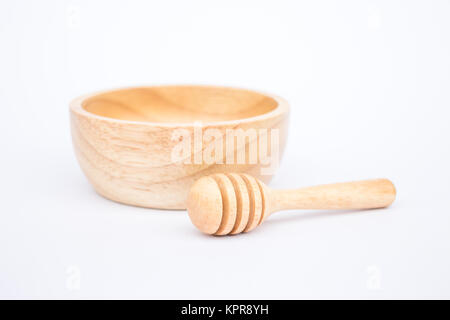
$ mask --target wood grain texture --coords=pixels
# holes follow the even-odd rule
[[[396,192],[394,185],[388,179],[378,179],[316,186],[294,190],[271,190],[262,182],[246,174],[218,174],[201,178],[193,185],[189,193],[187,204],[189,216],[194,225],[204,233],[216,235],[225,235],[251,231],[259,225],[271,214],[280,210],[297,209],[370,209],[387,207],[395,200]],[[245,185],[235,183],[239,177],[246,182]]]
[[[195,122],[199,122],[202,129],[216,128],[224,137],[227,129],[279,129],[280,137],[279,142],[280,158],[284,149],[287,136],[289,107],[286,101],[278,97],[246,90],[221,87],[197,86],[161,86],[122,89],[83,96],[76,99],[70,103],[71,127],[74,149],[81,168],[98,193],[109,199],[126,204],[146,207],[168,209],[185,209],[188,191],[194,181],[205,175],[231,172],[248,173],[268,182],[272,175],[261,175],[261,168],[265,166],[258,159],[258,163],[226,164],[224,152],[222,163],[192,163],[186,164],[181,161],[173,161],[171,155],[174,147],[180,142],[172,139],[175,130],[184,129],[194,136]],[[200,152],[211,146],[212,141],[202,138],[203,150],[192,150],[189,156],[192,160]],[[241,153],[248,153],[248,143],[241,148],[235,147],[233,151],[235,159]]]

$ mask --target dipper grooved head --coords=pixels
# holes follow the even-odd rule
[[[187,204],[188,213],[194,225],[203,232],[209,234],[220,235],[237,234],[243,232],[247,232],[252,230],[261,223],[265,216],[264,210],[266,207],[264,186],[256,179],[246,174],[233,174],[216,174],[201,178],[194,183],[189,193]]]

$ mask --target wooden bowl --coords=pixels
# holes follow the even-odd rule
[[[279,162],[284,149],[287,136],[289,107],[287,102],[279,97],[242,89],[205,86],[157,86],[129,88],[81,96],[70,103],[71,127],[74,148],[81,168],[98,193],[109,199],[126,204],[146,207],[168,209],[185,209],[188,190],[195,180],[205,175],[222,172],[248,173],[268,183],[274,171],[267,170],[267,158],[261,157],[259,149],[256,160],[249,155],[255,150],[249,145],[256,142],[261,150],[260,143],[268,141],[268,155]],[[234,132],[257,132],[256,138],[250,134],[245,138],[245,144],[227,143],[226,134]],[[278,137],[274,144],[270,144],[274,131]],[[221,133],[212,138],[204,133],[209,132]],[[209,160],[205,155],[211,155],[214,161]],[[271,132],[264,137],[264,132]],[[222,154],[220,148],[222,140]]]

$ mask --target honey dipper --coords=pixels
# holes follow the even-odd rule
[[[190,219],[197,228],[206,234],[219,235],[235,234],[251,231],[259,225],[271,214],[280,210],[299,209],[366,209],[387,207],[394,201],[396,194],[395,186],[388,179],[377,179],[315,186],[291,190],[272,190],[263,183],[250,175],[244,174],[233,173],[229,174],[217,174],[203,177],[196,181],[191,188],[188,196],[187,207]]]

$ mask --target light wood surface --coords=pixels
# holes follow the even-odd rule
[[[251,231],[259,225],[271,214],[280,210],[297,209],[370,209],[387,207],[395,200],[396,192],[394,185],[388,179],[379,179],[323,185],[292,190],[271,190],[262,182],[247,174],[217,174],[199,179],[192,187],[188,195],[187,207],[190,219],[197,228],[207,234],[221,235],[234,234]]]
[[[188,191],[194,181],[205,175],[232,172],[248,173],[258,177],[267,182],[271,179],[271,175],[261,175],[261,169],[265,165],[258,160],[257,164],[247,161],[241,164],[226,164],[224,151],[222,163],[217,163],[173,161],[171,153],[179,141],[173,139],[174,132],[179,129],[186,129],[192,136],[199,123],[202,129],[216,128],[223,137],[227,129],[279,129],[279,156],[282,156],[287,136],[289,107],[286,101],[279,97],[247,90],[222,87],[200,86],[157,86],[122,89],[83,96],[72,101],[70,105],[71,127],[74,149],[81,168],[98,193],[109,199],[127,204],[152,208],[173,209],[185,209]],[[211,146],[212,142],[203,137],[202,141],[203,147],[201,151],[193,149],[188,156],[191,160],[200,152]],[[243,147],[236,146],[230,151],[237,160],[238,155],[248,151],[248,140]]]

